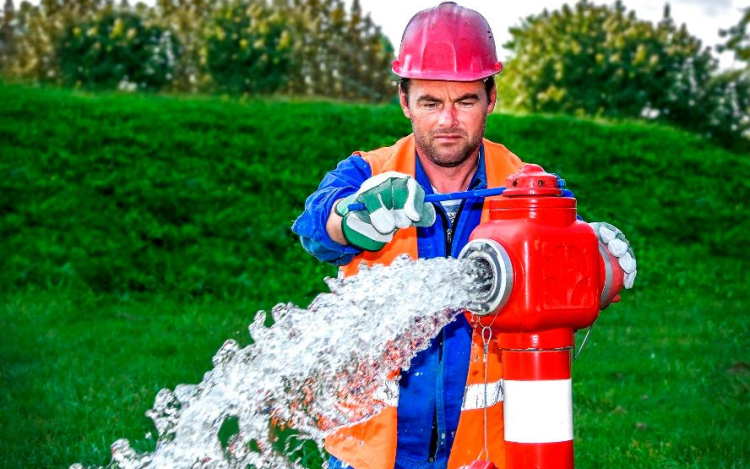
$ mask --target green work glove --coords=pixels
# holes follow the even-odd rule
[[[600,242],[605,245],[610,253],[618,259],[618,263],[625,273],[624,282],[624,287],[628,289],[632,288],[637,272],[637,266],[634,252],[629,242],[620,229],[610,224],[605,222],[588,223],[594,230]]]
[[[397,229],[413,226],[431,226],[435,220],[435,209],[431,203],[425,203],[425,192],[415,179],[406,174],[390,171],[367,179],[356,193],[339,201],[335,207],[335,212],[343,217],[342,228],[345,237],[349,243],[368,251],[378,251],[391,241]],[[349,206],[357,202],[365,204],[364,210],[349,211]]]

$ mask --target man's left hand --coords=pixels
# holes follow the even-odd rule
[[[618,263],[625,273],[624,283],[624,287],[628,289],[632,288],[637,274],[637,268],[635,256],[632,248],[629,242],[620,229],[606,222],[594,222],[589,224],[594,230],[600,242],[605,245],[610,253],[618,259]]]

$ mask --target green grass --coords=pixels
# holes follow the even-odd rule
[[[593,330],[588,344],[574,365],[574,391],[577,459],[581,468],[745,468],[749,464],[747,426],[749,414],[747,404],[748,379],[747,349],[748,345],[747,302],[698,296],[673,291],[661,294],[656,292],[637,292],[624,296],[623,304],[606,309]]]
[[[0,349],[3,359],[2,419],[3,463],[10,467],[58,467],[81,460],[100,463],[107,461],[109,443],[125,435],[141,440],[150,429],[144,411],[150,408],[159,389],[183,382],[195,382],[210,365],[210,356],[205,353],[231,337],[246,337],[244,324],[253,316],[246,305],[227,306],[219,302],[189,304],[152,296],[148,301],[114,301],[110,298],[59,291],[33,295],[12,295],[3,306],[1,323],[6,337]]]
[[[220,99],[75,93],[65,90],[0,85],[0,329],[0,468],[65,467],[74,462],[105,464],[112,441],[127,437],[142,451],[154,445],[145,435],[154,429],[145,414],[160,388],[199,381],[221,343],[230,337],[247,344],[246,326],[255,312],[285,301],[306,304],[326,287],[321,279],[336,272],[305,254],[288,228],[323,174],[353,150],[386,145],[410,130],[396,106],[345,105],[330,102],[230,101]],[[502,142],[526,161],[536,162],[566,178],[586,219],[612,221],[632,240],[640,263],[637,288],[603,313],[580,359],[575,363],[576,447],[579,468],[740,468],[748,466],[748,320],[750,270],[746,252],[749,241],[750,160],[682,131],[636,123],[593,122],[566,117],[492,115],[488,122],[488,138]],[[301,454],[312,468],[320,456],[309,449]]]

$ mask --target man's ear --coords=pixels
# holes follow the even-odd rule
[[[398,88],[400,106],[401,106],[403,114],[407,119],[411,119],[411,117],[408,104],[408,99],[400,85]]]
[[[495,108],[497,96],[497,88],[495,83],[490,91],[489,98],[488,109],[487,114],[491,114]]]

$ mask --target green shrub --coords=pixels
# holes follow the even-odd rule
[[[411,131],[398,106],[362,106],[315,102],[234,102],[223,100],[73,94],[67,91],[0,86],[0,221],[0,292],[73,285],[118,295],[171,292],[187,296],[247,297],[272,291],[302,275],[317,279],[334,272],[305,253],[289,228],[324,174],[354,150],[366,150],[389,144]],[[683,283],[732,296],[747,295],[748,270],[740,261],[750,240],[748,216],[750,160],[683,131],[640,124],[606,124],[566,117],[491,115],[487,124],[487,138],[503,143],[525,161],[538,163],[565,178],[576,195],[582,216],[588,220],[606,220],[621,228],[633,243],[641,268],[637,285],[648,289]]]
[[[273,10],[262,1],[242,0],[233,0],[220,6],[215,12],[207,30],[205,59],[213,83],[218,90],[234,93],[271,93],[283,87],[287,82],[292,44],[287,25],[279,12]]]
[[[511,28],[512,40],[505,46],[513,50],[514,56],[507,68],[512,71],[507,79],[500,82],[507,105],[535,112],[561,112],[578,115],[636,118],[664,121],[714,138],[722,144],[739,148],[750,148],[750,141],[742,134],[747,127],[746,117],[750,108],[750,82],[731,75],[718,76],[718,65],[709,48],[704,48],[700,40],[690,34],[684,26],[676,26],[666,6],[663,19],[656,24],[639,19],[619,1],[612,6],[592,4],[585,0],[580,0],[573,6],[564,5],[560,10],[543,12],[525,19],[520,27]]]
[[[160,27],[145,24],[141,17],[135,14],[126,12],[107,12],[95,21],[77,23],[66,30],[58,49],[58,58],[63,78],[68,84],[90,88],[114,89],[114,88],[154,90],[163,87],[171,81],[176,57],[179,53],[179,45],[171,33]]]

